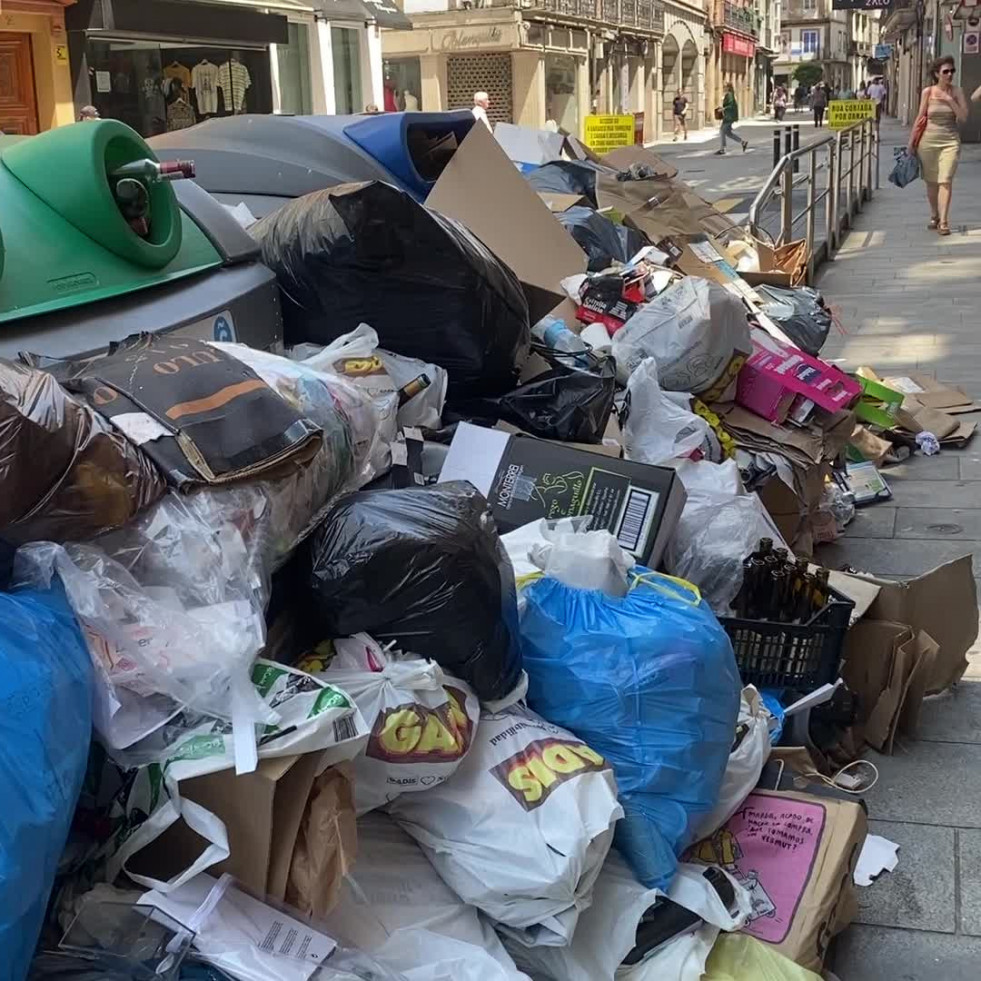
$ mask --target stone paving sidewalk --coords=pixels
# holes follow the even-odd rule
[[[859,893],[859,920],[838,939],[831,965],[842,981],[977,981],[981,976],[981,644],[969,670],[953,691],[926,701],[918,739],[898,743],[893,757],[867,753],[881,771],[878,785],[867,795],[871,830],[901,844],[898,868]],[[905,142],[906,133],[889,121],[883,125],[882,188],[860,216],[834,262],[825,267],[818,285],[839,313],[848,335],[833,335],[821,355],[853,368],[865,363],[886,374],[923,370],[981,397],[981,146],[965,146],[954,186],[951,236],[943,239],[925,228],[929,216],[922,181],[899,191],[886,182],[894,146]],[[981,577],[981,432],[968,447],[930,458],[919,455],[884,472],[894,494],[893,501],[861,510],[843,538],[820,551],[821,562],[835,569],[845,563],[887,577],[909,577],[967,552],[975,555],[975,575]]]

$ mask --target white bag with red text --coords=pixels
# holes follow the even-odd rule
[[[401,795],[390,807],[391,816],[416,840],[444,880],[462,899],[498,921],[498,930],[525,945],[565,945],[571,940],[580,912],[591,903],[593,886],[609,850],[616,821],[623,816],[610,763],[572,734],[551,724],[523,706],[516,704],[503,711],[482,714],[469,755],[451,778],[426,793]]]
[[[354,762],[356,812],[359,816],[384,805],[404,793],[427,790],[451,777],[469,751],[480,714],[478,699],[467,684],[445,673],[436,662],[416,657],[402,657],[385,650],[368,635],[360,632],[352,637],[325,642],[300,663],[300,668],[344,690],[354,699],[371,732],[367,745]]]

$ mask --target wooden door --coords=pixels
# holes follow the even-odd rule
[[[21,33],[0,33],[0,130],[7,134],[37,134],[38,122],[32,62],[30,35]]]

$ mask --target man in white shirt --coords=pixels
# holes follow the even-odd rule
[[[476,120],[480,121],[492,132],[493,130],[487,112],[490,106],[490,101],[488,93],[484,91],[478,91],[474,93],[473,100],[474,104],[471,111]]]
[[[876,118],[877,122],[881,119],[886,93],[886,89],[880,78],[876,78],[868,88],[868,97],[875,101],[876,105]]]

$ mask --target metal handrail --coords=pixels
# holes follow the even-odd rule
[[[878,128],[875,120],[864,120],[846,128],[816,139],[783,155],[756,196],[749,209],[749,228],[754,237],[780,246],[794,239],[794,229],[802,220],[808,257],[807,280],[811,283],[815,268],[837,251],[844,229],[851,226],[853,217],[879,186],[879,147]],[[775,236],[766,229],[763,217],[767,207],[780,197],[780,231]],[[815,244],[816,206],[825,201],[825,241]],[[807,203],[801,211],[794,213],[793,192],[802,185],[807,187]],[[818,188],[818,177],[823,172],[826,177],[823,188]],[[842,193],[846,205],[842,213]]]

